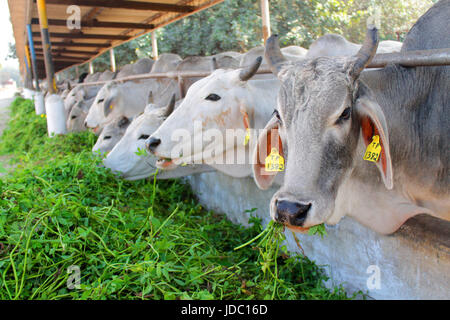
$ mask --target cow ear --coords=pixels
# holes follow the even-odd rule
[[[266,171],[265,160],[269,154],[271,154],[273,148],[277,149],[278,153],[284,158],[282,141],[279,132],[279,123],[277,118],[273,117],[262,131],[258,138],[253,155],[252,168],[256,185],[261,189],[264,190],[268,189],[272,184],[278,172],[270,171]]]
[[[386,119],[382,110],[376,101],[365,95],[358,97],[355,105],[355,109],[359,117],[362,138],[365,148],[372,142],[374,136],[378,135],[381,147],[381,152],[378,160],[375,164],[379,170],[386,188],[390,191],[393,187],[393,175],[392,162],[390,153],[389,134]],[[362,158],[365,155],[361,155]]]
[[[114,107],[114,96],[107,97],[109,98],[105,100],[104,105],[104,116],[107,117],[113,109]]]

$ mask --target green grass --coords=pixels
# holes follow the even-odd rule
[[[305,256],[287,256],[284,247],[279,247],[284,237],[279,233],[270,231],[274,241],[248,245],[238,250],[233,249],[253,239],[263,230],[259,221],[253,218],[253,226],[247,229],[229,222],[225,217],[203,209],[197,202],[189,186],[177,180],[159,181],[152,179],[131,182],[118,179],[107,169],[99,166],[101,160],[90,151],[96,138],[89,132],[46,138],[46,119],[35,115],[32,102],[19,98],[12,105],[11,120],[1,139],[0,154],[12,154],[16,169],[0,179],[0,299],[345,299],[349,298],[341,287],[327,289],[322,282],[328,280],[322,269]],[[68,289],[67,282],[72,283],[70,266],[79,266],[82,288]]]

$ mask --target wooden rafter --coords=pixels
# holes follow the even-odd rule
[[[55,38],[76,39],[95,39],[116,40],[127,40],[131,37],[124,35],[115,35],[93,34],[85,34],[80,32],[78,33],[52,33],[51,31],[50,36],[51,38]],[[39,37],[41,36],[40,32],[33,32],[33,37]]]
[[[46,0],[47,4],[52,5],[73,5],[93,7],[114,8],[124,9],[139,10],[149,10],[154,11],[173,12],[186,13],[195,11],[195,7],[191,6],[183,5],[178,5],[161,3],[145,2],[132,1],[114,0],[115,1],[107,0]]]
[[[92,28],[108,28],[129,29],[144,29],[142,30],[153,29],[155,26],[152,24],[137,23],[117,22],[105,22],[94,19],[92,20],[81,20],[81,27],[83,28],[87,27]],[[48,23],[51,26],[67,26],[67,21],[62,19],[49,19]],[[31,21],[32,24],[39,24],[39,20],[37,18],[33,18]]]
[[[52,46],[62,46],[81,47],[101,48],[107,48],[111,45],[106,43],[99,44],[97,43],[79,43],[67,42],[69,43],[61,42],[52,42]],[[36,46],[42,47],[42,42],[38,41],[36,41],[35,43],[35,47]]]

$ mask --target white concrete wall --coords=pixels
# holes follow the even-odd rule
[[[297,235],[306,255],[319,265],[323,265],[335,284],[343,284],[349,294],[358,290],[368,292],[370,297],[377,299],[450,299],[450,223],[427,216],[420,216],[409,221],[394,235],[382,236],[349,218],[345,218],[336,226],[327,227],[328,236],[323,239],[319,236]],[[211,172],[193,176],[186,178],[204,206],[219,213],[225,213],[231,221],[247,225],[250,214],[244,211],[259,208],[255,212],[266,224],[269,220],[269,202],[276,189],[260,191],[251,178],[235,179],[216,172]],[[380,280],[380,289],[368,288],[367,281],[374,274],[374,270],[379,270]],[[286,231],[288,250],[300,252],[290,231]]]

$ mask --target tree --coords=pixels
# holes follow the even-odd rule
[[[379,9],[381,19],[380,40],[397,40],[397,30],[402,40],[405,33],[413,24],[436,0],[270,0],[271,31],[280,35],[282,46],[298,45],[307,49],[314,40],[327,33],[336,33],[342,35],[352,42],[361,43],[364,39],[367,19]],[[262,23],[259,1],[226,0],[220,4],[169,25],[156,31],[160,53],[175,53],[183,57],[195,55],[211,55],[227,51],[245,52],[254,47],[263,44],[261,27]],[[152,56],[151,35],[147,34],[115,48],[116,58],[119,67],[136,60],[141,56]],[[95,71],[102,71],[110,68],[109,63],[109,52],[94,60]]]

